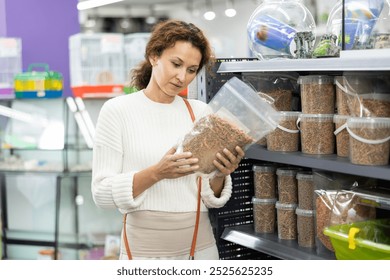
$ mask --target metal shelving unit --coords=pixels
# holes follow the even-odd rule
[[[318,72],[323,73],[328,72],[335,75],[347,71],[390,71],[390,49],[375,49],[371,50],[363,50],[341,51],[339,58],[304,59],[283,59],[246,61],[242,60],[222,62],[217,72],[218,74],[256,72],[296,72],[303,73]],[[300,152],[285,153],[281,152],[272,152],[261,146],[255,144],[247,150],[246,156],[251,159],[305,167],[320,170],[373,178],[382,180],[390,181],[390,165],[380,166],[366,166],[351,164],[347,158],[341,158],[334,154],[325,156],[307,155]],[[227,228],[226,227],[221,237],[222,239],[283,259],[335,259],[335,255],[330,252],[320,254],[314,249],[299,247],[296,240],[280,240],[276,234],[261,234],[255,233],[252,225],[241,225]],[[356,192],[362,202],[383,209],[390,210],[390,196],[385,196],[381,194],[371,194]]]

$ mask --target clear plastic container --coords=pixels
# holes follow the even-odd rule
[[[314,186],[313,175],[311,171],[300,171],[302,172],[298,172],[296,176],[298,189],[298,206],[300,209],[309,210],[313,210],[314,208]]]
[[[195,122],[193,127],[183,138],[178,144],[178,152],[183,151],[188,151],[192,152],[193,156],[199,159],[199,173],[204,174],[211,174],[216,168],[213,163],[216,158],[216,153],[223,153],[224,147],[234,152],[236,146],[240,146],[245,150],[251,145],[275,129],[279,122],[280,116],[276,110],[268,103],[261,98],[251,87],[236,77],[233,77],[226,82],[208,104],[205,110]]]
[[[277,210],[277,222],[278,238],[281,239],[292,240],[297,239],[297,216],[295,212],[297,207],[297,204],[283,204],[278,201],[277,201],[275,205],[275,206]]]
[[[269,165],[253,165],[254,181],[254,188],[255,197],[264,199],[265,198],[276,198],[276,170],[275,166]]]
[[[334,103],[335,105],[335,95],[334,78],[330,76],[324,75],[310,75],[306,76],[299,76],[298,82],[300,85],[302,113],[307,114],[333,114],[335,111]]]
[[[347,120],[347,129],[350,136],[349,139],[350,151],[349,156],[351,163],[362,165],[386,165],[389,163],[390,141],[390,118],[366,118],[352,117]]]
[[[292,167],[282,167],[284,168],[279,168],[276,170],[278,189],[278,194],[279,202],[283,204],[297,204],[298,202],[297,183],[296,176],[297,172],[302,170],[300,168]]]
[[[298,120],[300,128],[301,134],[301,149],[303,153],[308,154],[325,155],[334,153],[335,142],[334,127],[333,118],[334,114],[301,114]]]
[[[315,21],[311,13],[301,0],[265,0],[256,9],[252,14],[248,22],[247,27],[248,42],[251,50],[259,59],[286,58],[291,58],[304,55],[311,53],[315,42],[316,30],[316,26]]]
[[[299,130],[297,126],[297,120],[301,112],[291,112],[293,111],[288,112],[282,111],[284,112],[280,112],[281,118],[278,127],[267,136],[267,149],[271,151],[294,152],[299,151],[299,141],[300,139]]]
[[[15,97],[14,88],[14,79],[15,75],[22,72],[22,43],[20,38],[0,37],[0,99],[11,99]]]
[[[345,0],[345,18],[344,23],[345,35],[344,37],[346,50],[357,49],[363,49],[380,48],[387,45],[388,39],[384,42],[384,38],[379,36],[388,34],[390,31],[389,2],[384,0]],[[342,40],[340,40],[342,31],[342,1],[340,0],[334,6],[329,15],[327,25],[327,33],[331,33],[336,35],[338,39],[338,45],[342,46]]]
[[[293,98],[294,94],[299,92],[299,87],[297,83],[298,78],[299,74],[294,72],[288,73],[282,72],[262,73],[242,73],[242,80],[246,82],[252,86],[257,91],[262,94],[261,96],[267,95],[271,101],[274,107],[279,111],[292,111],[294,102]]]
[[[276,198],[265,199],[261,199],[253,197],[252,201],[253,205],[254,228],[255,232],[260,233],[274,233],[276,228],[276,210],[275,208]]]
[[[343,157],[348,157],[349,153],[349,134],[346,128],[346,123],[347,121],[350,116],[344,115],[339,115],[335,114],[334,117],[335,129],[334,133],[336,137],[336,152],[338,156]]]
[[[298,246],[311,248],[315,247],[316,243],[315,240],[316,236],[315,231],[315,221],[314,210],[308,210],[297,208],[296,207],[297,223]]]

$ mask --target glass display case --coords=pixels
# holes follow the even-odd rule
[[[26,99],[4,100],[0,102],[0,135],[1,147],[0,170],[0,190],[3,240],[4,244],[2,259],[97,259],[104,258],[105,239],[109,236],[120,236],[122,217],[116,210],[108,211],[96,207],[90,194],[91,176],[92,146],[95,126],[99,111],[106,99],[98,99],[84,100],[80,98],[69,97],[65,99],[60,98],[46,99]]]

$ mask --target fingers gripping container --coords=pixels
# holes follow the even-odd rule
[[[202,115],[196,120],[193,127],[190,132],[186,134],[178,147],[177,151],[192,152],[193,156],[199,159],[199,167],[198,172],[204,174],[210,174],[217,169],[212,162],[217,159],[216,153],[224,154],[223,149],[226,148],[236,154],[235,146],[240,146],[244,151],[253,143],[265,136],[277,127],[280,117],[278,113],[270,104],[265,101],[249,86],[236,77],[233,77],[225,83],[209,103]]]

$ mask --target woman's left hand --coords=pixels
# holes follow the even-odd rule
[[[235,149],[237,155],[233,154],[232,152],[225,148],[223,151],[223,154],[219,153],[216,154],[218,160],[214,160],[213,162],[217,169],[216,177],[224,177],[229,175],[235,171],[238,167],[240,162],[245,155],[245,153],[240,146],[236,146]]]

